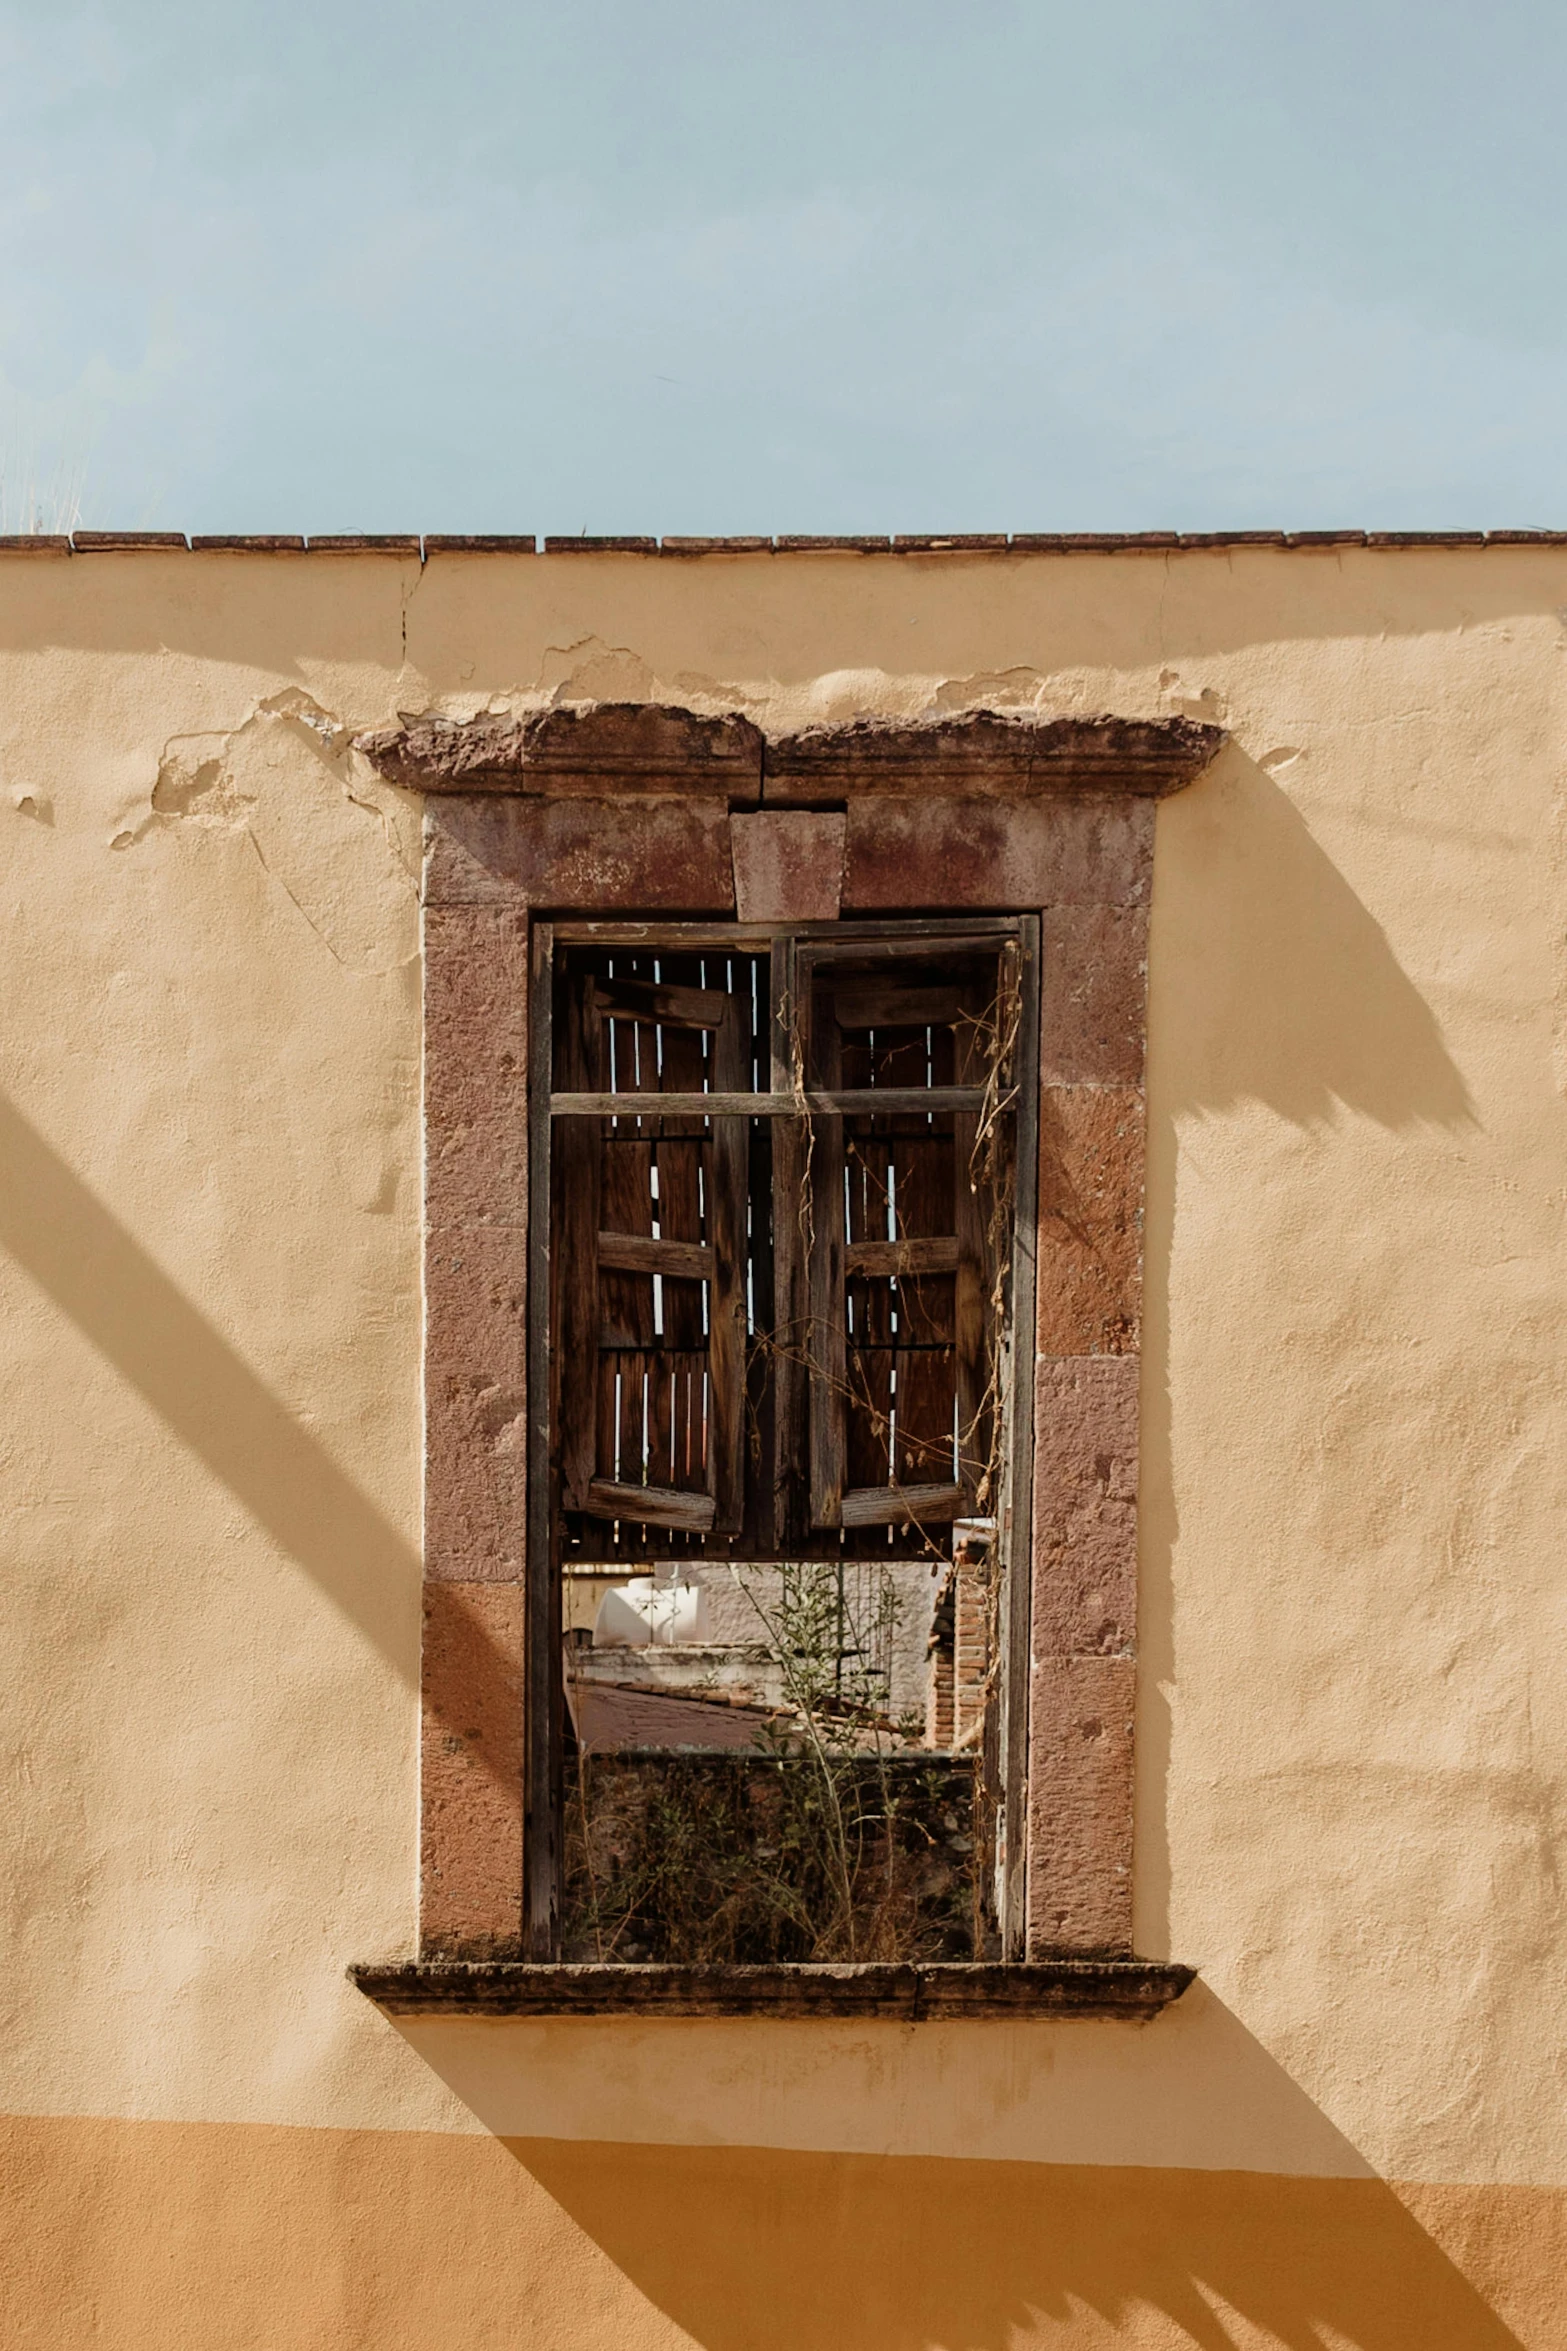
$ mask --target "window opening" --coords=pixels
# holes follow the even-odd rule
[[[634,941],[552,937],[549,1047],[548,1531],[530,1565],[550,1713],[530,1756],[530,1907],[535,1957],[692,1963],[973,1958],[1004,1952],[1008,1777],[1004,1504],[1009,1463],[1013,1205],[1019,1141],[1020,922],[963,934],[959,925],[752,934],[727,952],[650,930]]]

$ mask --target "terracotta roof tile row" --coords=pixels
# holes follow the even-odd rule
[[[1347,547],[1381,549],[1567,545],[1567,530],[1506,529],[1486,531],[1237,530],[1216,532],[916,534],[887,537],[806,535],[715,537],[580,536],[544,538],[541,551],[549,555],[615,553],[681,558],[701,555],[816,552],[872,554],[991,553],[1132,553],[1245,548],[1314,549]],[[56,554],[137,551],[377,554],[421,561],[437,553],[537,554],[541,546],[535,535],[461,534],[203,535],[79,530],[71,534],[0,534],[0,552]]]

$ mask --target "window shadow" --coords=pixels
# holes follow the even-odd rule
[[[1358,2351],[1523,2351],[1516,2337],[1383,2182],[1226,2172],[1164,2171],[802,2153],[748,2148],[679,2148],[508,2141],[510,2152],[646,2297],[707,2351],[929,2351],[1009,2351],[1065,2324],[1097,2341],[1115,2336],[1226,2351],[1254,2338],[1295,2351],[1321,2351],[1325,2340]]]
[[[1522,2351],[1515,2335],[1329,2118],[1232,2011],[1201,1983],[1149,2026],[1061,2021],[819,2027],[749,2021],[397,2019],[402,2037],[636,2289],[706,2351],[1014,2351],[1068,2328],[1072,2341],[1231,2350],[1254,2341],[1314,2351]]]
[[[1314,837],[1291,797],[1232,742],[1200,780],[1160,811],[1151,930],[1140,1495],[1137,1882],[1137,1941],[1152,1956],[1169,1956],[1170,1867],[1165,1810],[1173,1726],[1164,1690],[1173,1676],[1173,1552],[1178,1533],[1171,1449],[1170,1286],[1180,1135],[1195,1124],[1257,1104],[1304,1132],[1323,1131],[1348,1112],[1396,1133],[1472,1130],[1479,1122],[1464,1078],[1447,1051],[1437,1017],[1400,965],[1386,934]]]
[[[1342,1107],[1395,1130],[1427,1124],[1458,1130],[1477,1123],[1466,1085],[1444,1045],[1437,1017],[1400,966],[1386,934],[1314,837],[1291,797],[1260,767],[1231,743],[1201,780],[1160,811],[1150,946],[1149,1111],[1165,1118],[1203,1117],[1256,1101],[1303,1128],[1327,1123]]]
[[[127,1230],[13,1105],[0,1097],[0,1242],[59,1308],[256,1520],[311,1575],[409,1683],[418,1680],[417,1551],[296,1420]]]

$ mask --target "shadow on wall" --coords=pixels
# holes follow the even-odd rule
[[[1051,2165],[1128,2166],[1373,2179],[1373,2167],[1238,2017],[1200,1980],[1155,2022],[1031,2020],[813,2025],[758,2019],[561,2019],[505,2022],[452,2016],[402,2017],[396,2029],[489,2133],[502,2139],[666,2142]]]
[[[1334,2351],[1521,2351],[1517,2339],[1437,2242],[1241,2021],[1201,1984],[1150,2026],[1079,2022],[816,2028],[746,2022],[505,2024],[452,2018],[403,2020],[404,2037],[635,2288],[706,2351],[1139,2351],[1235,2351],[1239,2343]],[[1548,2232],[1567,2230],[1567,2195],[1533,2191],[1432,2189],[1482,2279],[1490,2263],[1547,2309],[1556,2290]],[[1518,2248],[1531,2226],[1541,2249]]]
[[[1150,948],[1149,1113],[1144,1275],[1138,1742],[1137,1925],[1139,1948],[1169,1954],[1170,1865],[1164,1809],[1173,1730],[1164,1690],[1173,1676],[1173,1550],[1177,1535],[1171,1445],[1170,1290],[1180,1126],[1256,1103],[1303,1131],[1324,1128],[1345,1111],[1397,1132],[1470,1129],[1478,1123],[1466,1084],[1443,1042],[1437,1018],[1398,962],[1386,934],[1315,839],[1287,792],[1232,742],[1200,781],[1160,811]]]
[[[1160,811],[1152,922],[1149,1060],[1150,1115],[1166,1119],[1223,1112],[1251,1100],[1302,1127],[1326,1123],[1340,1106],[1390,1128],[1471,1126],[1476,1117],[1463,1079],[1446,1050],[1435,1015],[1401,968],[1384,932],[1316,841],[1289,795],[1232,743],[1200,782]]]
[[[508,2141],[511,2153],[640,2291],[706,2351],[1021,2351],[1027,2346],[1225,2351],[1252,2340],[1304,2351],[1522,2351],[1521,2344],[1388,2188],[1378,2181],[1305,2179],[1230,2172],[1166,2172],[702,2148],[677,2149]]]
[[[381,1514],[15,1106],[0,1097],[0,1247],[4,1247],[177,1436],[410,1681],[417,1679],[418,1552]]]

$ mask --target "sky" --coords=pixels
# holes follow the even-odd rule
[[[0,4],[0,527],[338,532],[739,533],[1567,526],[1567,8],[1539,0],[782,0],[573,0],[123,0]]]

